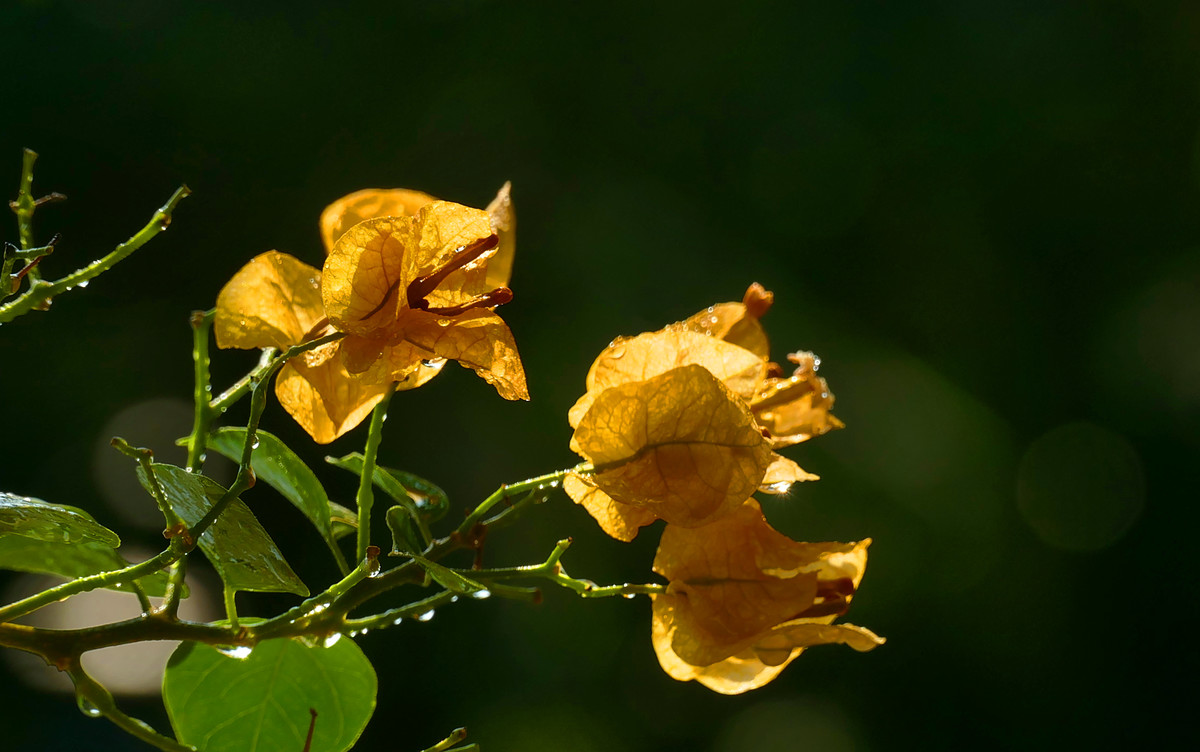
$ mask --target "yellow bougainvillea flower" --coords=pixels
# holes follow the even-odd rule
[[[742,432],[759,434],[762,445],[771,448],[787,446],[842,424],[827,411],[833,400],[823,379],[816,378],[812,367],[789,378],[770,375],[779,368],[768,361],[768,342],[759,319],[770,307],[774,296],[756,283],[750,287],[741,303],[722,303],[656,332],[615,340],[593,363],[586,380],[587,391],[571,409],[567,418],[576,431],[571,447],[595,465],[599,441],[611,440],[615,448],[636,443],[637,437],[615,438],[612,430],[611,399],[597,410],[598,401],[612,389],[645,383],[684,366],[699,366],[719,382],[738,405]],[[617,484],[608,470],[591,475],[572,474],[563,486],[575,501],[585,507],[607,533],[620,540],[631,541],[639,528],[661,518],[675,524],[699,525],[741,502],[756,486],[767,493],[786,493],[793,483],[818,478],[781,456],[766,453],[766,465],[755,465],[747,477],[733,472],[730,478],[757,478],[750,483],[708,484],[685,477],[689,470],[680,463],[662,471],[677,488],[700,482],[708,495],[693,497],[684,516],[675,497],[667,504],[655,496],[666,483]],[[661,421],[676,415],[699,415],[703,403],[677,405]],[[725,465],[704,468],[711,475],[726,471]],[[588,447],[580,442],[581,429],[591,438]],[[606,427],[607,433],[594,431],[596,425]]]
[[[682,322],[684,327],[732,343],[752,352],[765,361],[769,359],[769,342],[760,321],[773,304],[774,294],[756,282],[749,287],[740,303],[731,302],[716,304]]]
[[[321,234],[327,253],[332,252],[335,242],[351,227],[365,220],[391,216],[412,216],[437,199],[423,192],[406,189],[364,189],[347,195],[331,203],[322,213],[320,220]],[[492,287],[503,287],[509,284],[515,251],[516,220],[511,197],[511,184],[506,182],[486,209],[498,239],[498,245],[494,254],[488,261],[487,283]]]
[[[529,399],[524,372],[510,329],[492,309],[512,299],[508,287],[495,285],[496,276],[489,266],[501,244],[502,216],[440,200],[422,205],[415,215],[390,216],[364,220],[344,231],[334,243],[325,264],[321,285],[322,299],[331,326],[346,333],[338,353],[346,370],[369,383],[386,383],[406,379],[426,364],[453,359],[476,371],[506,399]],[[502,190],[508,214],[512,218],[506,190]]]
[[[847,610],[864,574],[869,540],[851,544],[795,542],[770,527],[756,502],[750,499],[733,512],[705,526],[691,529],[668,525],[663,534],[653,568],[668,580],[667,593],[654,595],[652,638],[660,663],[669,676],[681,681],[694,680],[722,694],[737,694],[766,685],[808,646],[841,643],[865,652],[885,642],[870,630],[850,624],[831,623]]]
[[[816,374],[821,361],[808,351],[789,354],[788,359],[797,366],[792,376],[783,376],[782,368],[769,361],[769,344],[759,319],[770,309],[775,296],[756,282],[749,287],[741,303],[718,303],[682,322],[668,326],[659,331],[616,340],[594,361],[587,378],[587,392],[569,412],[569,420],[574,427],[600,391],[623,381],[647,378],[684,363],[698,363],[708,369],[748,403],[760,427],[766,430],[774,448],[792,445],[844,426],[831,412],[834,399],[825,380]]]
[[[570,474],[564,484],[569,495],[588,510],[608,534],[623,541],[633,540],[639,528],[657,519],[688,527],[702,525],[733,509],[758,488],[780,494],[793,482],[814,478],[789,460],[773,453],[746,404],[709,370],[698,364],[687,364],[646,379],[622,382],[597,394],[578,424],[570,445],[593,465],[592,474]]]
[[[272,251],[253,259],[230,280],[218,297],[214,326],[218,347],[283,349],[334,331],[327,320],[321,295],[321,271],[283,253]],[[328,443],[358,425],[378,403],[388,387],[389,380],[372,381],[350,376],[342,361],[340,342],[322,347],[284,365],[277,376],[276,394],[282,405],[317,442]],[[437,200],[423,192],[402,189],[386,190],[369,189],[350,194],[332,203],[322,214],[320,224],[322,237],[328,253],[344,232],[363,220],[386,216],[411,216]],[[515,217],[510,195],[510,184],[505,183],[487,209],[489,222],[498,239],[495,255],[489,258],[487,280],[498,287],[508,283],[515,247]],[[398,381],[397,390],[419,387],[439,372],[446,360],[430,356]]]
[[[214,324],[217,346],[224,348],[287,348],[325,333],[327,324],[320,296],[320,271],[287,254],[271,251],[252,259],[223,287],[218,296]],[[387,384],[370,384],[351,378],[335,356],[339,343],[334,343],[283,364],[277,377],[275,391],[282,406],[318,443],[328,443],[360,423],[382,398],[387,388]],[[436,371],[421,376],[431,377]],[[417,385],[414,380],[406,388]]]

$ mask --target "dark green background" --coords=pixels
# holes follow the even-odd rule
[[[874,654],[815,648],[765,689],[732,699],[666,678],[651,651],[647,601],[582,602],[555,591],[538,607],[494,600],[445,608],[435,619],[360,639],[380,671],[380,707],[360,748],[416,752],[463,724],[488,751],[1144,748],[1193,738],[1196,454],[1200,444],[1200,229],[1196,175],[1200,10],[1190,3],[1096,2],[780,3],[303,3],[25,2],[0,9],[0,183],[14,196],[22,146],[41,152],[35,186],[71,197],[37,215],[38,240],[64,235],[45,272],[59,275],[128,237],[181,181],[194,188],[168,232],[107,276],[0,330],[0,489],[86,507],[130,541],[153,547],[156,534],[128,527],[94,488],[92,468],[111,415],[147,398],[190,398],[190,310],[211,307],[222,284],[249,258],[273,247],[320,265],[316,219],[327,202],[358,187],[410,187],[478,206],[511,178],[520,219],[514,302],[502,309],[521,347],[534,401],[504,404],[485,383],[453,365],[429,386],[394,399],[381,460],[441,481],[459,510],[500,484],[574,463],[565,417],[593,357],[613,336],[654,329],[761,282],[778,295],[767,321],[777,359],[795,348],[816,350],[849,428],[788,452],[824,480],[764,506],[777,527],[802,540],[875,538],[868,575],[848,618],[889,638]],[[562,495],[534,519],[489,546],[492,563],[536,561],[564,534],[576,536],[567,568],[602,582],[647,579],[657,533],[626,546],[607,539]],[[23,750],[132,749],[108,722],[86,720],[67,698],[31,693],[4,667],[3,748]],[[263,488],[245,495],[310,585],[329,581],[329,559],[297,513]],[[263,422],[317,464],[323,456],[272,403]],[[254,358],[222,352],[213,368],[218,385],[234,380]],[[1018,468],[1031,471],[1036,509],[1018,510]],[[1122,535],[1121,499],[1137,498],[1144,483],[1145,508]],[[321,477],[346,502],[352,478],[330,468]],[[1057,434],[1022,466],[1031,443],[1060,425],[1086,422]],[[245,612],[275,610],[291,600],[245,598]],[[362,429],[328,450],[339,455],[361,447]],[[130,708],[161,724],[155,703],[129,700]]]

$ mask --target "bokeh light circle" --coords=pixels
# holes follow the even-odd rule
[[[1121,435],[1091,423],[1073,423],[1057,427],[1032,442],[1020,461],[1017,483],[1017,501],[1020,514],[1042,541],[1053,547],[1076,551],[1092,551],[1104,548],[1119,540],[1138,517],[1144,505],[1145,485],[1141,462],[1135,449]]]

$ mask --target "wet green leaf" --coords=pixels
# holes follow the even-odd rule
[[[396,505],[388,509],[386,516],[386,521],[393,538],[393,546],[391,554],[409,556],[425,551],[426,542],[422,540],[418,521],[415,517],[415,512],[410,506]]]
[[[129,563],[109,545],[92,541],[85,541],[70,544],[39,540],[17,535],[0,536],[0,569],[41,574],[51,574],[73,579],[127,567]],[[159,573],[141,578],[137,581],[150,596],[163,596],[167,581],[165,573]],[[127,585],[109,588],[125,592],[132,592],[132,588]]]
[[[335,541],[356,533],[358,526],[358,517],[355,511],[334,502],[330,502],[331,520],[331,533]]]
[[[210,646],[186,641],[175,651],[166,668],[163,684],[163,699],[179,741],[209,752],[298,752],[303,748],[314,710],[316,714],[311,752],[342,752],[352,747],[371,717],[376,703],[377,677],[369,661],[350,638],[342,638],[330,647],[309,647],[295,640],[277,639],[261,642],[244,658],[229,657]]]
[[[411,473],[377,466],[373,475],[373,483],[399,504],[415,503],[417,511],[426,522],[435,522],[443,517],[449,509],[448,497],[442,489],[429,481]],[[363,463],[362,453],[352,453],[340,458],[325,457],[328,463],[356,474],[361,474]]]
[[[412,559],[426,571],[432,579],[450,591],[459,594],[470,594],[487,590],[486,586],[474,580],[468,578],[442,565],[418,555],[409,555]]]
[[[259,443],[252,453],[251,466],[257,477],[275,489],[305,515],[313,524],[332,550],[337,546],[331,520],[331,504],[325,490],[311,469],[288,447],[278,437],[259,429],[256,433]],[[247,429],[239,427],[223,427],[213,432],[209,444],[211,448],[235,462],[240,461]]]
[[[62,543],[75,543],[85,541],[93,541],[115,549],[121,544],[117,534],[96,522],[85,510],[70,506],[53,504],[37,499],[0,492],[0,537],[11,534],[44,541]]]
[[[200,539],[198,544],[229,589],[263,592],[288,592],[307,596],[309,591],[292,570],[275,544],[248,507],[238,499],[234,499]],[[155,463],[153,468],[168,503],[187,525],[195,525],[228,490],[207,477],[189,472],[177,466]],[[145,469],[139,466],[137,470],[139,480],[149,493],[151,489]]]

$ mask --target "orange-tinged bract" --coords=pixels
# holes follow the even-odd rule
[[[494,287],[488,264],[501,243],[489,212],[437,200],[422,207],[415,216],[393,216],[364,220],[340,235],[326,261],[322,283],[322,298],[331,326],[346,333],[340,353],[343,366],[370,384],[407,379],[425,363],[451,358],[474,370],[507,399],[529,399],[524,374],[511,332],[493,309],[513,297],[507,287]]]
[[[820,644],[844,643],[861,652],[872,649],[884,641],[869,630],[849,624],[833,625],[834,618],[846,612],[864,574],[869,539],[856,544],[795,542],[774,530],[766,521],[756,501],[748,500],[731,513],[702,527],[692,529],[668,525],[662,537],[653,568],[668,580],[667,592],[654,597],[652,639],[661,665],[670,676],[681,681],[695,680],[719,693],[738,694],[767,684],[807,647]]]
[[[214,330],[218,347],[247,349],[272,347],[284,349],[325,333],[324,311],[320,298],[320,271],[284,253],[270,251],[255,258],[238,271],[219,293],[214,320]],[[284,409],[319,443],[328,443],[360,423],[382,398],[387,384],[369,384],[351,378],[335,356],[339,343],[333,343],[282,365],[276,381],[276,395]]]
[[[406,189],[365,189],[340,198],[325,209],[320,219],[321,236],[335,268],[334,300],[345,299],[335,315],[328,313],[322,293],[322,272],[276,250],[255,258],[234,276],[219,295],[214,324],[218,347],[284,349],[335,331],[340,323],[349,336],[284,364],[276,381],[276,395],[285,408],[317,442],[327,443],[355,427],[368,415],[394,381],[398,390],[412,389],[430,380],[452,358],[474,369],[508,399],[528,399],[524,375],[510,330],[491,310],[512,297],[507,287],[515,248],[515,216],[507,182],[485,212],[438,200],[424,193]],[[364,296],[380,297],[379,308],[356,320]],[[378,288],[395,274],[403,274],[406,285]],[[348,233],[370,247],[354,248],[352,242],[336,245]]]
[[[588,481],[609,498],[651,512],[653,517],[684,526],[702,525],[748,497],[760,483],[774,456],[755,424],[747,407],[704,367],[689,364],[643,381],[621,384],[601,392],[577,427],[571,444],[592,463],[594,470]]]
[[[756,487],[767,493],[786,493],[793,483],[817,479],[794,463],[766,450],[787,446],[843,425],[828,412],[833,400],[823,379],[815,376],[816,359],[805,360],[790,379],[772,375],[779,367],[770,362],[767,338],[759,320],[773,303],[773,295],[755,282],[740,303],[721,303],[662,330],[616,340],[595,360],[586,378],[587,391],[570,410],[567,418],[576,431],[570,447],[597,467],[594,476],[575,475],[565,488],[570,496],[587,509],[607,533],[623,541],[633,540],[639,528],[658,518],[677,525],[702,525],[745,499]],[[745,438],[753,434],[757,443],[754,463],[733,455],[731,445],[700,458],[690,440],[669,438],[660,450],[621,464],[605,459],[605,451],[621,451],[646,440],[639,424],[614,411],[627,408],[626,399],[638,388],[669,404],[658,418],[663,424],[685,427],[710,418],[704,412],[723,402],[711,393],[707,402],[688,393],[673,405],[657,379],[685,368],[698,368],[724,389],[725,413]],[[691,499],[685,504],[671,489],[687,489]],[[612,470],[619,465],[622,471],[620,479]],[[590,437],[586,447],[580,435]]]
[[[407,189],[363,189],[347,195],[331,203],[322,213],[320,220],[321,235],[327,253],[331,252],[336,241],[350,228],[362,221],[382,217],[415,215],[425,206],[438,199],[423,192]],[[495,254],[489,259],[487,281],[493,287],[506,286],[510,281],[515,249],[516,218],[511,199],[511,184],[506,182],[486,209],[493,229],[499,240]]]

